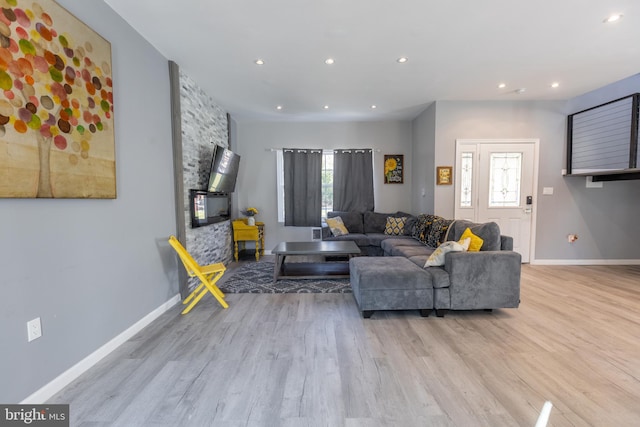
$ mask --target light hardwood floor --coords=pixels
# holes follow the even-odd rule
[[[421,318],[417,311],[375,313],[371,319],[362,319],[351,294],[228,294],[229,309],[223,311],[209,295],[186,316],[179,315],[182,306],[176,306],[50,400],[50,403],[71,403],[71,426],[343,426],[347,427],[412,426],[533,426],[545,399],[553,402],[549,426],[640,426],[640,266],[523,266],[521,308],[486,312],[449,312],[445,318]]]

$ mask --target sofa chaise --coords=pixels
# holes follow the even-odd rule
[[[433,222],[419,231],[425,217],[435,218],[439,217],[421,215],[417,217],[401,212],[390,214],[377,213],[333,212],[328,217],[340,216],[350,233],[342,236],[330,236],[323,228],[323,238],[327,240],[353,240],[367,256],[351,258],[350,263],[351,284],[357,304],[364,317],[370,317],[375,310],[394,310],[417,309],[426,317],[434,308],[437,316],[442,317],[449,310],[489,310],[501,308],[518,308],[520,300],[521,255],[513,251],[513,238],[501,235],[498,225],[493,222],[478,224],[466,220],[444,221],[435,240],[428,237]],[[444,254],[444,265],[424,267],[426,263],[438,244],[447,241],[458,241],[467,229],[484,241],[478,252],[451,252]],[[384,235],[384,225],[388,216],[408,218],[403,235]]]

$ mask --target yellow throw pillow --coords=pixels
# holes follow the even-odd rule
[[[471,240],[468,250],[470,252],[480,251],[481,248],[484,242],[484,240],[478,236],[474,234],[473,233],[470,228],[466,228],[461,237],[460,240],[467,238],[470,238]]]
[[[345,226],[341,217],[338,216],[333,218],[326,218],[326,222],[330,229],[334,237],[343,235],[347,235],[350,233]]]
[[[461,245],[464,249],[464,251],[468,251],[471,243],[471,238],[469,237],[465,237],[467,238],[461,238],[457,243]]]
[[[399,217],[401,218],[393,217],[387,217],[385,230],[384,231],[384,235],[403,235],[404,231],[405,223],[408,217]]]

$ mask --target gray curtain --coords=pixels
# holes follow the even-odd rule
[[[322,187],[321,180],[322,158],[322,150],[310,149],[283,149],[285,220],[285,226],[321,226],[321,201]]]
[[[373,172],[372,149],[349,149],[347,150],[334,150],[333,193],[333,211],[356,211],[361,212],[374,210]]]

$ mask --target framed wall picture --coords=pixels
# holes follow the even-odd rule
[[[404,178],[404,155],[400,154],[385,154],[384,157],[384,184],[403,184]]]
[[[451,185],[452,183],[452,167],[450,166],[439,166],[441,167],[437,167],[437,185]]]
[[[14,1],[4,1],[0,22],[0,166],[0,198],[116,198],[116,190],[113,89],[110,43],[53,0]]]

